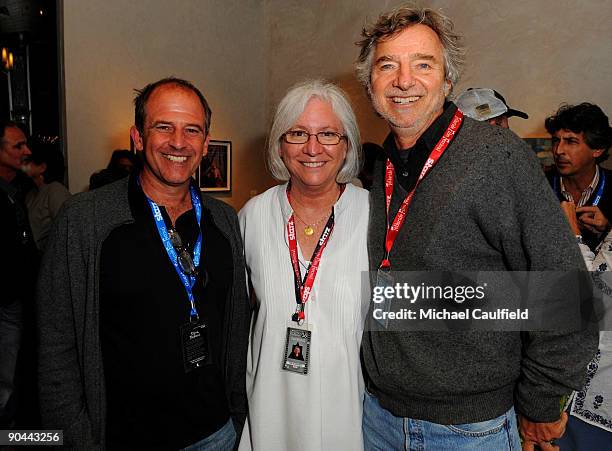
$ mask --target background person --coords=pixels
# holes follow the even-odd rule
[[[567,201],[575,203],[578,222],[584,242],[593,252],[610,229],[610,218],[612,218],[612,172],[598,165],[607,158],[609,149],[612,145],[612,132],[608,118],[598,105],[583,103],[578,105],[563,105],[556,113],[545,120],[545,126],[552,138],[552,149],[556,171],[549,175],[549,180],[560,201]]]
[[[563,437],[556,441],[562,451],[612,451],[612,331],[601,331],[599,338],[599,348],[596,355],[587,366],[587,379],[583,388],[572,393],[566,410],[570,413],[566,431]],[[576,205],[572,202],[562,201],[561,206],[575,235],[588,270],[600,272],[612,271],[612,232],[608,232],[606,236],[596,249],[595,253],[583,242],[576,212]],[[605,296],[606,301],[610,302],[610,296]],[[606,276],[603,280],[610,280]]]
[[[524,119],[528,119],[528,114],[524,112],[511,108],[507,104],[505,99],[498,91],[488,88],[470,88],[458,96],[455,101],[456,106],[467,116],[478,121],[485,121],[492,125],[496,125],[508,129],[510,129],[508,119],[515,116]]]
[[[289,450],[338,450],[357,451],[362,449],[361,421],[363,386],[359,355],[364,316],[367,303],[362,297],[362,272],[367,271],[366,239],[368,215],[368,193],[350,183],[360,170],[360,141],[356,120],[345,94],[333,84],[315,80],[299,84],[290,89],[278,106],[270,134],[267,155],[268,166],[276,179],[285,182],[250,200],[239,214],[245,246],[245,255],[257,312],[251,332],[247,366],[247,387],[249,403],[249,415],[240,444],[240,450],[282,451]],[[295,373],[305,367],[281,361],[292,342],[289,329],[310,337],[311,347],[303,346],[302,353],[307,373]]]
[[[26,203],[33,235],[40,252],[44,251],[52,223],[64,202],[70,197],[70,193],[62,183],[65,169],[63,156],[56,147],[42,144],[37,144],[32,147],[32,154],[24,168],[26,172],[34,182],[34,187],[26,194]]]
[[[8,121],[0,121],[0,247],[2,254],[0,269],[0,429],[18,428],[33,429],[38,427],[35,374],[36,374],[33,319],[34,289],[38,267],[38,254],[32,234],[24,201],[25,193],[31,186],[32,181],[20,170],[31,154],[25,134],[16,123]]]
[[[376,161],[382,159],[382,148],[377,144],[370,142],[366,142],[362,144],[363,162],[362,168],[358,176],[358,178],[361,182],[363,188],[369,191],[372,187],[374,166]]]
[[[117,149],[113,151],[108,167],[91,175],[90,180],[89,190],[92,190],[128,176],[133,170],[137,163],[137,159],[135,154],[129,150],[125,149]]]

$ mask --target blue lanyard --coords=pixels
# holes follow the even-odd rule
[[[593,201],[592,206],[597,206],[600,201],[603,194],[604,189],[606,180],[605,172],[602,170],[600,170],[600,179],[595,197]],[[561,190],[561,180],[559,176],[556,176],[554,180],[554,186],[555,190],[560,196],[562,195]]]
[[[158,205],[145,195],[153,214],[154,219],[165,249],[170,259],[186,290],[191,305],[190,318],[197,320],[199,316],[195,306],[193,292],[193,287],[196,281],[196,275],[187,276],[180,268],[178,264],[178,256],[175,249],[172,244],[162,215]],[[201,253],[202,235],[200,226],[202,211],[200,199],[194,187],[190,186],[191,199],[196,213],[196,218],[199,230],[198,237],[194,249],[194,256],[193,261],[196,268],[198,267]]]
[[[601,180],[600,181],[600,185],[595,198],[592,204],[592,206],[597,206],[600,201],[601,197],[602,197],[605,184],[605,172],[602,170],[600,170],[600,176]]]

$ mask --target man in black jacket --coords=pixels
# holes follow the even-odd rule
[[[32,387],[27,387],[27,393],[21,390],[21,400],[16,394],[15,372],[19,352],[22,365],[21,374],[29,378],[35,375],[35,365],[31,365],[35,352],[30,345],[24,350],[23,346],[24,326],[32,327],[34,297],[33,288],[36,278],[38,263],[38,255],[29,224],[24,198],[29,179],[20,169],[31,152],[28,147],[26,136],[15,122],[0,122],[0,248],[3,256],[0,273],[0,429],[6,429],[15,423],[17,409],[35,409],[35,407],[24,403],[24,395],[29,395],[32,391]],[[27,329],[28,346],[33,342],[32,330]],[[36,426],[29,421],[21,426],[32,427]],[[37,412],[28,412],[35,416]],[[23,378],[18,383],[24,383]],[[22,411],[18,414],[28,414]]]
[[[612,216],[612,172],[597,165],[608,157],[608,151],[612,143],[612,134],[608,118],[598,106],[590,103],[583,103],[574,106],[564,105],[554,115],[546,118],[545,127],[552,137],[552,149],[557,172],[551,176],[551,183],[555,192],[561,201],[566,201],[575,203],[582,240],[594,251],[610,229]]]
[[[193,446],[231,451],[244,423],[246,412],[245,372],[250,309],[247,301],[243,252],[236,214],[228,205],[200,194],[191,177],[208,149],[211,110],[201,92],[189,82],[169,77],[144,87],[135,98],[135,123],[130,134],[144,161],[142,170],[123,180],[77,196],[67,202],[52,231],[41,269],[38,290],[38,306],[40,330],[40,382],[41,406],[44,428],[64,430],[64,444],[80,449],[177,449]]]

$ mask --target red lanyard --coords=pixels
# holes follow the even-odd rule
[[[297,242],[295,230],[295,224],[294,215],[292,214],[288,221],[287,228],[290,256],[294,274],[294,282],[297,306],[296,313],[292,316],[292,320],[298,322],[303,321],[305,317],[304,310],[304,304],[307,302],[315,280],[323,251],[328,242],[334,227],[334,210],[332,206],[332,212],[313,252],[310,263],[303,281],[302,281],[299,263]]]
[[[394,181],[395,173],[393,164],[387,158],[385,177],[385,186],[386,208],[387,228],[385,242],[385,255],[379,267],[387,270],[391,268],[389,257],[391,250],[399,232],[404,223],[410,205],[413,199],[416,190],[420,183],[437,163],[455,136],[463,120],[463,113],[459,110],[457,110],[446,130],[430,154],[424,166],[414,187],[407,195],[399,209],[391,225],[389,227],[389,212],[394,185]]]

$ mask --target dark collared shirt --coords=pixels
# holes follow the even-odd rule
[[[2,256],[0,270],[0,285],[2,292],[0,296],[0,305],[8,305],[20,299],[28,309],[33,308],[34,290],[39,262],[38,251],[34,242],[24,201],[25,193],[31,186],[31,179],[19,171],[17,176],[9,183],[0,177],[0,249],[2,249]]]
[[[571,193],[565,189],[565,185],[562,177],[560,177],[560,191],[565,200],[576,204],[576,207],[586,206],[593,193],[597,188],[600,178],[600,171],[598,166],[596,165],[596,171],[594,176],[590,184],[583,190],[579,199],[577,200],[573,199]]]
[[[383,148],[386,155],[394,165],[396,178],[401,186],[408,192],[415,186],[421,171],[428,157],[449,125],[454,115],[457,110],[457,106],[451,102],[446,102],[444,106],[444,111],[430,126],[417,141],[413,147],[408,149],[398,149],[392,133],[388,135],[383,144]]]
[[[107,397],[107,444],[109,449],[178,449],[200,441],[221,428],[229,419],[220,359],[225,310],[228,293],[231,288],[233,269],[231,245],[214,223],[206,205],[202,205],[202,247],[200,273],[207,272],[207,281],[199,277],[193,289],[197,311],[207,324],[209,342],[214,363],[189,373],[184,372],[179,326],[189,321],[190,304],[184,287],[162,244],[150,208],[140,187],[132,177],[129,187],[129,200],[135,222],[117,227],[104,242],[101,251],[100,299],[100,332]],[[195,213],[192,208],[176,219],[175,227],[191,253],[199,231]],[[169,220],[164,208],[160,206],[167,224]]]

